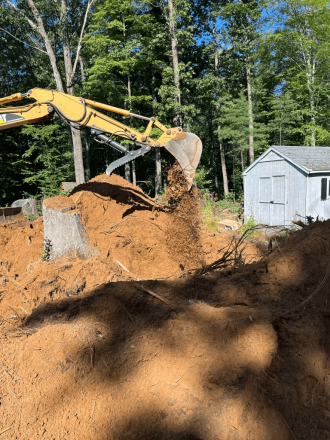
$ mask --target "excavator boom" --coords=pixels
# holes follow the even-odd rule
[[[174,156],[182,168],[188,182],[188,188],[192,185],[195,173],[199,163],[202,151],[202,143],[198,137],[177,127],[169,129],[154,118],[150,118],[135,114],[123,109],[51,90],[36,88],[23,95],[19,93],[0,99],[0,105],[20,100],[26,97],[34,100],[30,105],[0,108],[0,130],[47,120],[54,116],[62,119],[70,125],[79,129],[88,128],[98,142],[104,143],[126,155],[111,164],[106,171],[108,175],[116,168],[150,152],[152,148],[164,148]],[[124,116],[142,119],[148,122],[146,130],[142,133],[96,110],[95,107]],[[129,151],[129,148],[115,141],[113,136],[131,141],[138,146],[137,150]],[[159,129],[164,133],[156,140],[150,137],[151,130],[155,127]]]

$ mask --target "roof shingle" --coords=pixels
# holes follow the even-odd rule
[[[317,147],[295,146],[272,146],[273,150],[274,149],[301,167],[305,168],[307,172],[308,171],[330,171],[330,147]]]

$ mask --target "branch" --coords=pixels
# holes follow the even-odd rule
[[[34,0],[26,0],[35,19],[37,23],[37,28],[40,34],[44,41],[45,47],[51,64],[53,69],[53,72],[57,87],[58,91],[63,93],[64,89],[63,84],[60,73],[57,66],[56,57],[47,34],[41,17],[39,12],[34,3]],[[9,1],[11,0],[6,0]]]
[[[17,7],[11,0],[6,0],[9,5],[17,12],[23,17],[27,20],[31,27],[38,30],[38,26],[30,19],[29,19],[23,11],[18,8]]]
[[[91,7],[95,0],[88,0],[87,8],[86,11],[83,24],[82,27],[78,44],[75,61],[73,67],[72,71],[71,76],[69,79],[69,83],[68,87],[72,87],[72,84],[73,80],[77,67],[77,66],[79,59],[82,46],[82,40],[84,33],[89,11],[90,11]]]
[[[43,50],[38,48],[38,47],[30,45],[12,34],[6,30],[2,28],[0,28],[0,30],[1,30],[6,33],[8,34],[15,39],[20,42],[24,44],[45,54],[48,55],[46,51]]]

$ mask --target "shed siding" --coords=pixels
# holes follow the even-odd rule
[[[312,217],[322,219],[326,220],[330,218],[330,205],[329,188],[330,174],[328,173],[317,175],[310,175],[308,178],[307,188],[306,207],[307,205],[306,214],[308,216],[312,216]],[[322,201],[321,198],[321,179],[326,177],[327,181],[327,185],[326,200]]]
[[[264,158],[259,161],[262,162],[266,162],[279,160],[283,160],[283,158],[276,153],[277,152],[272,151],[268,153]]]
[[[300,169],[296,166],[285,160],[287,173],[287,188],[286,221],[286,225],[291,225],[291,220],[304,220],[300,217],[305,217],[306,213],[306,194],[307,178],[307,174]]]
[[[283,206],[279,205],[270,205],[270,225],[276,226],[275,218],[284,218],[286,225],[290,225],[292,220],[299,219],[298,214],[303,217],[306,215],[306,187],[307,175],[302,170],[280,156],[273,152],[269,152],[272,153],[267,155],[264,158],[248,171],[245,177],[245,215],[247,219],[253,217],[260,223],[260,178],[281,176],[285,176],[285,179],[272,179],[272,185],[280,183],[285,188],[277,189],[285,193],[285,212],[283,216]],[[262,206],[262,212],[268,212],[266,206]],[[272,198],[278,191],[272,189]]]

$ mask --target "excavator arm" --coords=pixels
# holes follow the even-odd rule
[[[105,143],[125,155],[111,164],[105,172],[109,175],[116,168],[150,152],[154,148],[165,148],[175,157],[182,168],[187,179],[189,188],[191,187],[195,173],[199,163],[202,151],[202,143],[198,137],[177,127],[168,129],[154,118],[150,118],[132,113],[126,110],[89,100],[46,89],[35,88],[24,94],[16,94],[0,99],[0,105],[6,104],[28,98],[34,100],[30,105],[0,108],[0,130],[27,124],[31,124],[49,119],[53,117],[58,117],[62,119],[68,124],[78,129],[89,129],[97,142]],[[145,132],[141,133],[126,125],[94,109],[98,108],[125,116],[142,119],[148,122]],[[125,146],[115,141],[112,137],[117,137],[131,141],[139,148],[131,151]],[[150,137],[151,130],[155,127],[159,129],[164,133],[156,140]]]

